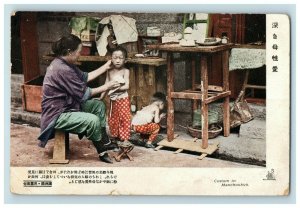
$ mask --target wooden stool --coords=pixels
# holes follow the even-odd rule
[[[69,159],[67,159],[67,155],[69,155],[69,133],[61,130],[55,130],[55,138],[53,152],[53,158],[49,160],[49,163],[52,164],[65,164],[69,163]]]
[[[120,150],[117,155],[114,155],[115,160],[118,162],[120,162],[122,158],[122,157],[126,156],[131,161],[133,161],[133,157],[129,154],[132,150],[134,148],[133,144],[132,146],[119,146],[120,148]]]

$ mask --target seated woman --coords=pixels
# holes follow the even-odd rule
[[[90,98],[103,92],[121,86],[117,81],[110,81],[99,87],[95,88],[90,88],[86,85],[89,81],[93,80],[111,68],[111,61],[109,61],[99,68],[89,73],[81,71],[75,64],[79,57],[82,47],[81,40],[76,36],[70,34],[62,38],[53,44],[52,49],[56,56],[47,69],[43,84],[42,112],[41,117],[41,133],[38,138],[40,141],[39,147],[45,147],[48,140],[54,138],[55,129],[58,129],[79,135],[82,138],[84,134],[94,145],[99,155],[99,160],[109,163],[113,163],[106,151],[113,148],[105,130],[106,123],[105,104],[101,101]]]

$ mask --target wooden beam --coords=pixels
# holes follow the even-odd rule
[[[223,87],[214,85],[208,85],[208,90],[211,91],[223,92]]]
[[[260,98],[251,98],[249,97],[244,99],[249,103],[264,104],[266,104],[266,99]]]
[[[130,66],[129,68],[130,72],[129,83],[129,91],[128,89],[129,94],[131,103],[132,101],[134,102],[130,104],[135,104],[137,108],[137,96],[136,98],[137,93],[136,88],[137,90],[136,83],[136,77],[135,75],[136,71],[133,66]]]
[[[223,87],[214,85],[208,85],[208,90],[211,91],[223,92]],[[195,86],[197,87],[194,89],[201,89],[201,85],[199,84]]]
[[[230,91],[226,91],[228,92],[218,93],[215,95],[210,97],[205,100],[204,99],[204,103],[208,104],[217,100],[224,97],[230,96],[231,92]]]
[[[202,154],[197,158],[200,160],[204,159],[204,158],[208,155],[204,153]]]
[[[244,80],[242,88],[242,91],[245,92],[246,87],[248,83],[249,73],[249,69],[246,69],[245,75],[244,76]],[[243,100],[243,97],[242,98]]]
[[[153,58],[148,57],[148,58],[146,57],[144,58],[135,58],[127,59],[127,63],[130,64],[140,64],[154,66],[162,66],[167,64],[167,63],[166,59],[157,57]]]
[[[192,86],[192,90],[196,90],[196,80],[195,82],[196,76],[196,56],[193,56],[191,62],[191,66],[192,64],[191,68],[192,72],[191,70]],[[192,102],[192,111],[193,112],[197,109],[198,105],[197,100],[193,99]],[[192,119],[193,121],[193,118],[194,114],[192,112]]]
[[[225,92],[229,91],[229,51],[227,50],[222,52],[222,60],[223,78],[223,88]],[[224,131],[224,135],[225,137],[229,136],[230,132],[230,111],[229,96],[226,96],[224,101],[223,104],[223,119]]]
[[[264,90],[266,89],[266,86],[254,85],[246,84],[245,88],[261,89]]]
[[[206,100],[208,97],[208,76],[207,71],[208,71],[207,67],[207,63],[208,59],[207,56],[203,55],[199,58],[201,59],[200,63],[201,67],[201,83],[202,101]],[[202,125],[202,148],[205,149],[208,147],[208,106],[206,103],[202,102],[201,105],[201,115],[202,121],[201,119]]]
[[[163,44],[147,45],[147,48],[150,49],[156,49],[161,51],[176,52],[181,52],[208,53],[213,53],[222,51],[230,49],[233,45],[232,43],[227,43],[229,44],[225,44],[213,46],[203,46],[189,47],[185,47],[181,46],[178,44]]]
[[[173,153],[176,154],[177,154],[183,151],[183,149],[181,148],[177,150]]]
[[[174,139],[174,104],[173,102],[171,93],[174,91],[174,84],[173,86],[174,78],[174,69],[173,54],[170,52],[168,52],[167,55],[167,104],[168,102],[167,109],[167,113],[168,111],[167,118],[167,127],[168,125],[167,131],[167,135],[168,141],[173,141]]]
[[[157,147],[168,147],[177,149],[181,149],[194,152],[203,153],[210,155],[211,154],[215,152],[218,148],[218,143],[209,144],[207,148],[205,149],[201,147],[200,142],[196,142],[196,144],[192,139],[190,140],[178,138],[171,142],[170,142],[165,139],[159,142],[158,144],[159,146]]]
[[[162,66],[167,64],[166,59],[157,57],[158,58],[150,58],[144,57],[146,58],[130,58],[126,59],[126,63],[131,64],[152,65],[150,66]],[[105,62],[111,59],[110,58],[109,56],[79,56],[78,61],[79,62]],[[47,54],[49,55],[44,55],[42,58],[47,61],[51,61],[55,58],[53,54]]]
[[[186,90],[185,90],[181,92],[192,93],[198,93],[199,94],[200,93],[201,95],[201,91],[199,90],[194,90],[196,91],[190,89]],[[216,95],[218,92],[212,92],[208,91],[208,97]]]
[[[201,98],[201,93],[196,93],[180,92],[171,92],[171,98],[180,99],[187,99],[198,100],[196,99],[200,100]]]

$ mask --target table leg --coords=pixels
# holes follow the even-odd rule
[[[249,75],[249,69],[244,70],[246,71],[245,74],[243,85],[242,89],[243,93],[242,98],[241,96],[240,100],[243,100],[245,96],[246,92],[246,88],[248,83]]]
[[[202,148],[205,149],[208,147],[208,104],[207,104],[203,101],[206,100],[208,97],[208,82],[207,65],[208,58],[204,55],[200,57],[201,61],[201,85],[202,98],[201,107],[201,113],[202,131]]]
[[[167,57],[167,104],[167,113],[168,111],[167,118],[167,137],[168,141],[172,141],[174,138],[174,104],[170,93],[174,91],[173,80],[174,82],[174,69],[173,54],[170,52],[168,52]]]
[[[136,91],[137,99],[137,110],[141,110],[143,106],[147,105],[148,103],[144,101],[145,99],[145,91],[144,93],[145,85],[144,72],[143,65],[138,65],[137,70],[135,76],[136,74],[136,85],[137,87]]]
[[[192,90],[194,91],[196,88],[196,83],[195,78],[196,80],[196,62],[195,64],[196,60],[195,61],[196,57],[197,56],[192,56],[191,64],[191,68],[192,72],[191,70],[192,74],[191,72],[192,84]],[[192,119],[193,121],[194,112],[197,108],[197,100],[192,100]]]
[[[228,61],[229,55],[229,51],[227,50],[222,52],[222,59],[223,77],[223,90],[225,91],[229,91],[229,59]],[[224,97],[223,108],[223,119],[224,131],[224,135],[225,137],[229,136],[230,132],[230,112],[229,97],[228,95],[225,99]]]
[[[138,102],[137,95],[137,91],[135,90],[139,87],[136,84],[136,75],[135,77],[136,69],[135,71],[134,66],[130,66],[129,71],[130,69],[129,87],[130,85],[129,89],[129,93],[130,97],[131,105],[135,105],[137,109]]]

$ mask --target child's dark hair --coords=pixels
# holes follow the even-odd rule
[[[116,51],[121,51],[123,54],[124,58],[127,58],[127,51],[124,47],[120,46],[116,46],[118,47],[111,49],[111,55]]]
[[[155,101],[160,101],[164,103],[166,103],[166,95],[165,94],[160,92],[155,92],[157,93],[154,93],[150,101],[150,103],[157,102]]]
[[[57,41],[52,44],[52,50],[56,56],[64,56],[71,52],[75,51],[81,43],[81,39],[76,36],[72,34],[70,34],[65,36],[64,36]]]

